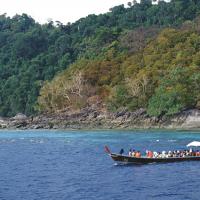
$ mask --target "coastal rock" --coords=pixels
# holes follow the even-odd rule
[[[134,117],[138,117],[143,115],[146,114],[146,109],[141,108],[131,113],[131,116]]]
[[[12,118],[15,120],[26,120],[27,118],[27,116],[25,114],[19,113],[17,115]]]
[[[124,110],[120,111],[114,114],[115,119],[116,118],[124,116],[127,112],[127,110]]]
[[[0,118],[0,128],[19,129],[113,129],[117,128],[122,129],[127,129],[140,128],[144,129],[155,128],[180,129],[200,129],[200,110],[195,109],[191,110],[186,110],[173,116],[153,117],[149,117],[145,109],[139,109],[133,112],[128,111],[125,109],[119,112],[113,113],[106,111],[102,111],[91,108],[87,108],[71,112],[67,111],[67,113],[63,112],[57,113],[48,113],[34,117],[28,117],[20,114],[12,118]]]
[[[200,127],[200,110],[198,110],[194,109],[196,110],[191,110],[186,113],[186,117],[185,120],[182,125],[182,128],[189,129],[199,129]]]
[[[26,121],[22,121],[22,122],[15,124],[16,129],[17,128],[26,127],[27,123]]]
[[[0,118],[0,128],[2,128],[3,129],[8,127],[8,122],[2,118]]]

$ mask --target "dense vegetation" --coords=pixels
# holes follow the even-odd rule
[[[133,54],[119,53],[119,49],[120,43],[110,47],[103,56],[100,56],[94,59],[83,59],[78,61],[62,73],[56,76],[51,82],[47,82],[42,89],[39,99],[40,108],[49,111],[55,111],[65,109],[69,107],[79,108],[89,104],[91,98],[95,96],[96,103],[101,99],[109,109],[114,110],[122,108],[127,108],[131,111],[142,107],[147,108],[150,115],[158,116],[162,114],[173,114],[178,112],[185,108],[198,106],[200,98],[199,92],[200,88],[200,33],[195,24],[191,24],[191,26],[183,29],[165,29],[154,39],[148,42],[144,49]]]
[[[0,116],[11,116],[19,112],[30,115],[38,111],[56,111],[71,108],[80,108],[99,102],[108,109],[115,110],[122,108],[133,110],[142,107],[147,108],[150,115],[172,114],[186,108],[198,106],[199,98],[198,94],[200,77],[199,71],[200,59],[200,47],[199,21],[197,17],[200,11],[200,2],[196,0],[173,0],[169,3],[162,1],[152,5],[152,0],[141,0],[140,4],[134,1],[126,8],[122,5],[112,8],[108,13],[101,15],[90,15],[72,24],[64,25],[58,21],[56,25],[51,22],[41,25],[25,14],[11,18],[0,15]]]

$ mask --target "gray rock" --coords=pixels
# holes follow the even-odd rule
[[[25,114],[19,113],[14,117],[12,118],[15,120],[26,120],[27,118],[27,116]]]

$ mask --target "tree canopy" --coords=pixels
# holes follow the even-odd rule
[[[0,116],[12,116],[19,112],[29,115],[36,113],[40,110],[47,111],[53,111],[67,107],[85,107],[92,96],[98,96],[104,103],[108,109],[115,110],[121,107],[126,107],[133,110],[139,107],[145,107],[149,109],[149,114],[157,115],[161,112],[155,113],[151,112],[157,100],[165,97],[158,97],[162,90],[167,91],[164,81],[173,69],[200,66],[199,51],[199,20],[200,2],[195,0],[174,0],[170,2],[158,1],[156,5],[152,0],[142,0],[141,3],[133,2],[126,8],[123,4],[112,8],[108,13],[97,15],[91,15],[80,19],[74,23],[65,25],[59,22],[49,22],[43,25],[38,24],[28,14],[17,15],[11,18],[5,15],[0,15]],[[192,100],[185,101],[177,111],[188,106],[194,106],[199,97],[194,95]],[[187,80],[198,80],[198,71],[196,68],[195,77],[186,76]],[[73,80],[79,80],[81,84],[75,88]],[[172,113],[165,109],[161,113]],[[81,90],[78,95],[77,90]],[[171,95],[173,92],[166,95]]]

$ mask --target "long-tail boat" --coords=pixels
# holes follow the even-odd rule
[[[134,157],[126,155],[114,153],[112,153],[108,147],[109,146],[105,146],[105,151],[114,161],[118,163],[129,164],[143,164],[160,163],[166,163],[175,162],[192,161],[200,161],[200,156],[192,156],[178,157],[174,157],[156,158],[149,158],[145,156],[138,157]]]

